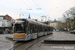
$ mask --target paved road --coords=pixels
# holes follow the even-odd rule
[[[0,50],[14,50],[12,49],[17,50],[24,50],[32,45],[33,45],[38,42],[42,40],[44,37],[44,39],[48,37],[49,35],[48,36],[44,36],[39,38],[35,40],[25,41],[19,42],[8,39],[5,37],[12,37],[14,35],[12,34],[0,34]],[[21,49],[21,47],[22,47],[22,48]]]
[[[9,40],[6,39],[5,36],[11,36],[9,35],[0,35],[1,39],[0,37],[1,41],[0,39],[0,50],[75,50],[75,44],[46,44],[42,43],[43,41],[49,37],[53,36],[51,35],[49,35],[41,37],[35,40],[26,41],[22,42],[24,41],[20,42],[16,42]],[[69,34],[71,33],[63,32],[54,32],[53,35],[57,33],[65,34]],[[73,35],[74,35],[74,34],[73,33]],[[59,35],[58,34],[58,36],[59,36]],[[3,41],[3,39],[4,39],[4,40]]]
[[[0,50],[8,50],[13,47],[13,40],[10,40],[5,37],[8,36],[13,36],[13,34],[0,34]]]
[[[50,36],[51,35],[46,35],[48,36],[43,36],[38,38],[34,40],[26,41],[18,42],[14,44],[13,45],[14,48],[13,49],[16,50],[29,50],[29,48],[30,48],[36,44],[41,44],[42,41]],[[14,46],[15,46],[16,47],[14,47]]]
[[[75,50],[75,44],[48,44],[50,43],[46,44],[48,43],[43,43],[39,44],[40,42],[36,44],[30,48],[28,49],[31,50]],[[60,34],[58,33],[63,34],[67,34],[67,35],[71,33],[63,32],[54,32],[53,34],[54,37],[54,34],[58,34],[56,33]],[[50,37],[53,35],[50,36],[48,37]],[[72,35],[74,35],[73,33]],[[60,35],[58,35],[58,36],[59,36]],[[63,37],[64,37],[64,36],[63,35]]]
[[[42,43],[45,39],[44,38],[51,37],[52,35],[46,36],[46,37],[39,38],[39,40],[35,40],[35,41],[38,41],[38,43],[36,43],[30,47],[27,46],[31,45],[32,43],[34,43],[34,41],[30,41],[31,42],[25,43],[24,44],[16,48],[15,50],[75,50],[75,44],[44,44],[44,43]],[[60,33],[60,34],[67,34],[67,35],[70,34],[70,33],[67,32],[55,32],[53,33],[53,36],[54,34],[58,33],[58,34]],[[39,41],[40,40],[42,39],[42,41]],[[60,36],[58,35],[58,36]],[[43,38],[43,39],[42,38]],[[28,48],[27,47],[28,47]],[[26,49],[27,48],[27,49]]]

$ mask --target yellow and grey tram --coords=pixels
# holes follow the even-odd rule
[[[38,38],[39,37],[44,35],[51,34],[53,31],[53,27],[39,22],[34,21],[27,19],[16,19],[14,26],[14,30],[13,37],[14,35],[13,40],[21,41],[25,41]]]

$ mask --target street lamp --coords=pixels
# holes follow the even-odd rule
[[[41,10],[41,8],[36,8],[36,10]]]
[[[25,9],[28,10],[33,10],[31,9]]]
[[[23,12],[22,14],[21,12],[19,15],[19,18],[21,18],[21,15],[24,16]],[[22,8],[20,8],[20,11],[22,11]]]
[[[46,16],[42,16],[40,17],[45,17],[45,23],[46,21]]]
[[[21,12],[19,15],[19,18],[21,18],[21,15],[24,16],[23,12],[22,14]]]

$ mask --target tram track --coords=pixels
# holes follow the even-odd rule
[[[32,44],[28,47],[24,50],[27,50],[37,43],[40,43],[38,42],[42,41],[42,38],[41,40],[36,42]]]
[[[20,44],[8,50],[13,50],[22,45],[24,43]]]
[[[41,38],[39,41],[37,41],[29,46],[30,47],[28,47],[24,50],[29,50],[31,47],[40,42],[44,40],[45,37],[46,38],[51,35],[49,35],[45,36],[44,38],[42,37],[41,36],[42,40]]]
[[[26,48],[24,49],[27,50],[31,48],[31,47],[40,42],[49,36],[51,35],[46,35],[48,36],[43,36],[36,39],[35,40],[23,41],[16,46],[15,46],[8,50],[15,50],[20,47],[20,46],[25,45]]]
[[[21,43],[15,46],[8,50],[13,50],[20,46],[24,44],[25,43]],[[19,41],[14,41],[13,45],[14,44],[18,42]]]

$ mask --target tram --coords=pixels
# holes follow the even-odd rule
[[[39,37],[45,35],[52,34],[53,32],[53,27],[39,22],[28,19],[16,19],[14,26],[14,30],[13,37],[14,35],[13,40],[20,41],[25,41],[38,38]]]

